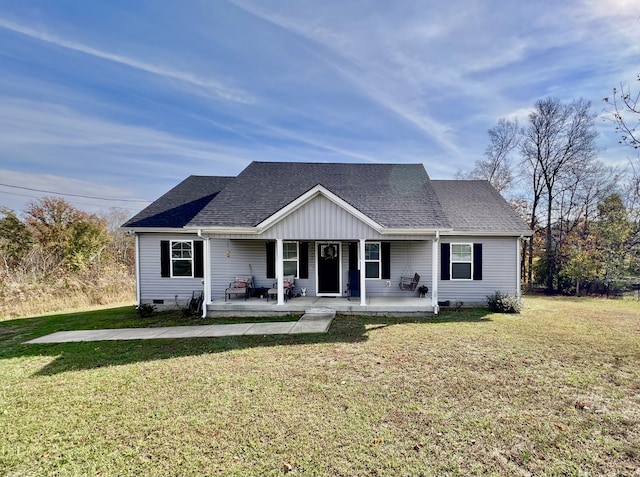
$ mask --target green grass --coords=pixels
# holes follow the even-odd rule
[[[495,315],[479,309],[447,313],[432,319],[336,318],[328,334],[309,335],[24,345],[26,340],[59,330],[191,324],[178,314],[159,314],[143,321],[128,308],[0,321],[0,475],[95,475],[106,476],[209,475],[335,475],[376,476],[531,475],[542,476],[633,475],[640,470],[640,303],[629,301],[531,297],[521,315]]]

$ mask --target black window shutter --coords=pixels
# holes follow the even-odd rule
[[[441,280],[450,280],[450,243],[441,243]]]
[[[161,252],[160,256],[161,262],[161,277],[170,277],[170,242],[167,240],[161,240],[160,245]]]
[[[390,247],[390,242],[381,242],[381,261],[382,267],[381,274],[381,278],[387,280],[391,278]]]
[[[348,247],[349,261],[349,270],[357,270],[358,268],[358,243],[356,242],[350,242]]]
[[[204,258],[203,241],[194,241],[194,278],[204,278]]]
[[[266,262],[267,260],[266,267],[266,278],[272,279],[275,278],[276,270],[276,252],[275,248],[276,244],[275,242],[266,242]]]
[[[474,269],[473,274],[473,280],[482,280],[482,243],[473,243],[473,265]]]
[[[308,279],[309,275],[308,267],[309,251],[309,242],[299,242],[299,279]]]

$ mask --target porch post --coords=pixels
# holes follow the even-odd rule
[[[139,307],[141,304],[141,289],[140,274],[141,276],[140,269],[140,242],[138,233],[134,233],[135,241],[135,263],[136,285],[136,305]]]
[[[439,311],[438,300],[438,266],[440,258],[439,255],[439,231],[436,231],[433,241],[432,250],[432,305],[434,314],[438,315]]]
[[[277,288],[278,293],[277,296],[277,305],[284,305],[284,291],[283,268],[283,239],[276,239],[276,266]]]
[[[360,306],[366,306],[366,278],[365,255],[365,239],[359,239],[359,253],[360,275]]]
[[[210,237],[204,238],[203,269],[203,294],[202,317],[206,319],[207,313],[207,305],[211,303],[211,252],[210,248],[211,246]]]

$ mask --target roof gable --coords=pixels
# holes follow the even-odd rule
[[[258,229],[265,230],[273,226],[293,213],[302,209],[305,205],[321,196],[327,199],[338,207],[344,210],[354,217],[368,226],[380,232],[383,227],[375,221],[355,208],[321,185],[317,185],[311,189],[257,225]]]

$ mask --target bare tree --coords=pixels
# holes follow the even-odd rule
[[[513,180],[512,163],[512,154],[518,147],[521,135],[521,132],[517,120],[511,121],[505,118],[500,118],[497,124],[488,131],[490,142],[485,152],[486,159],[476,161],[472,170],[466,173],[458,170],[456,177],[462,179],[480,179],[489,181],[496,189],[500,193],[507,192],[510,188]]]
[[[612,114],[616,132],[620,135],[619,143],[636,149],[640,149],[640,90],[633,94],[629,85],[620,84],[620,89],[613,88],[612,93],[612,98],[607,97],[603,100],[612,106]],[[636,79],[640,82],[640,73]]]
[[[538,209],[542,204],[543,198],[544,184],[543,177],[540,165],[535,155],[527,154],[527,150],[528,144],[524,138],[521,147],[522,162],[521,165],[520,174],[525,186],[531,194],[531,200],[529,204],[529,227],[536,233],[539,226]],[[534,247],[534,236],[528,242],[527,253],[527,284],[530,288],[533,284],[533,269]]]
[[[111,207],[109,211],[100,215],[106,223],[107,231],[111,238],[109,250],[115,263],[126,265],[132,272],[135,262],[134,237],[125,233],[120,227],[124,223],[131,217],[131,213],[125,209],[115,207]]]
[[[554,291],[554,278],[556,274],[556,251],[554,247],[553,232],[554,207],[559,195],[565,190],[567,178],[577,169],[586,167],[595,160],[598,151],[595,142],[597,135],[594,123],[595,115],[590,111],[591,103],[581,98],[565,105],[556,98],[547,98],[536,101],[534,110],[529,116],[529,123],[525,130],[521,152],[533,178],[534,200],[534,215],[544,191],[546,206],[546,236],[545,240],[546,256],[546,287],[549,292]]]
[[[640,150],[640,89],[636,92],[632,92],[630,85],[626,85],[621,83],[620,88],[613,88],[611,98],[607,97],[603,99],[612,108],[607,111],[611,114],[608,118],[614,123],[616,133],[620,136],[619,144],[630,147],[636,151]],[[629,208],[636,217],[640,216],[640,211],[637,206],[640,202],[640,152],[634,160],[629,158],[631,178],[627,195],[626,193]],[[640,82],[640,73],[636,80]]]

